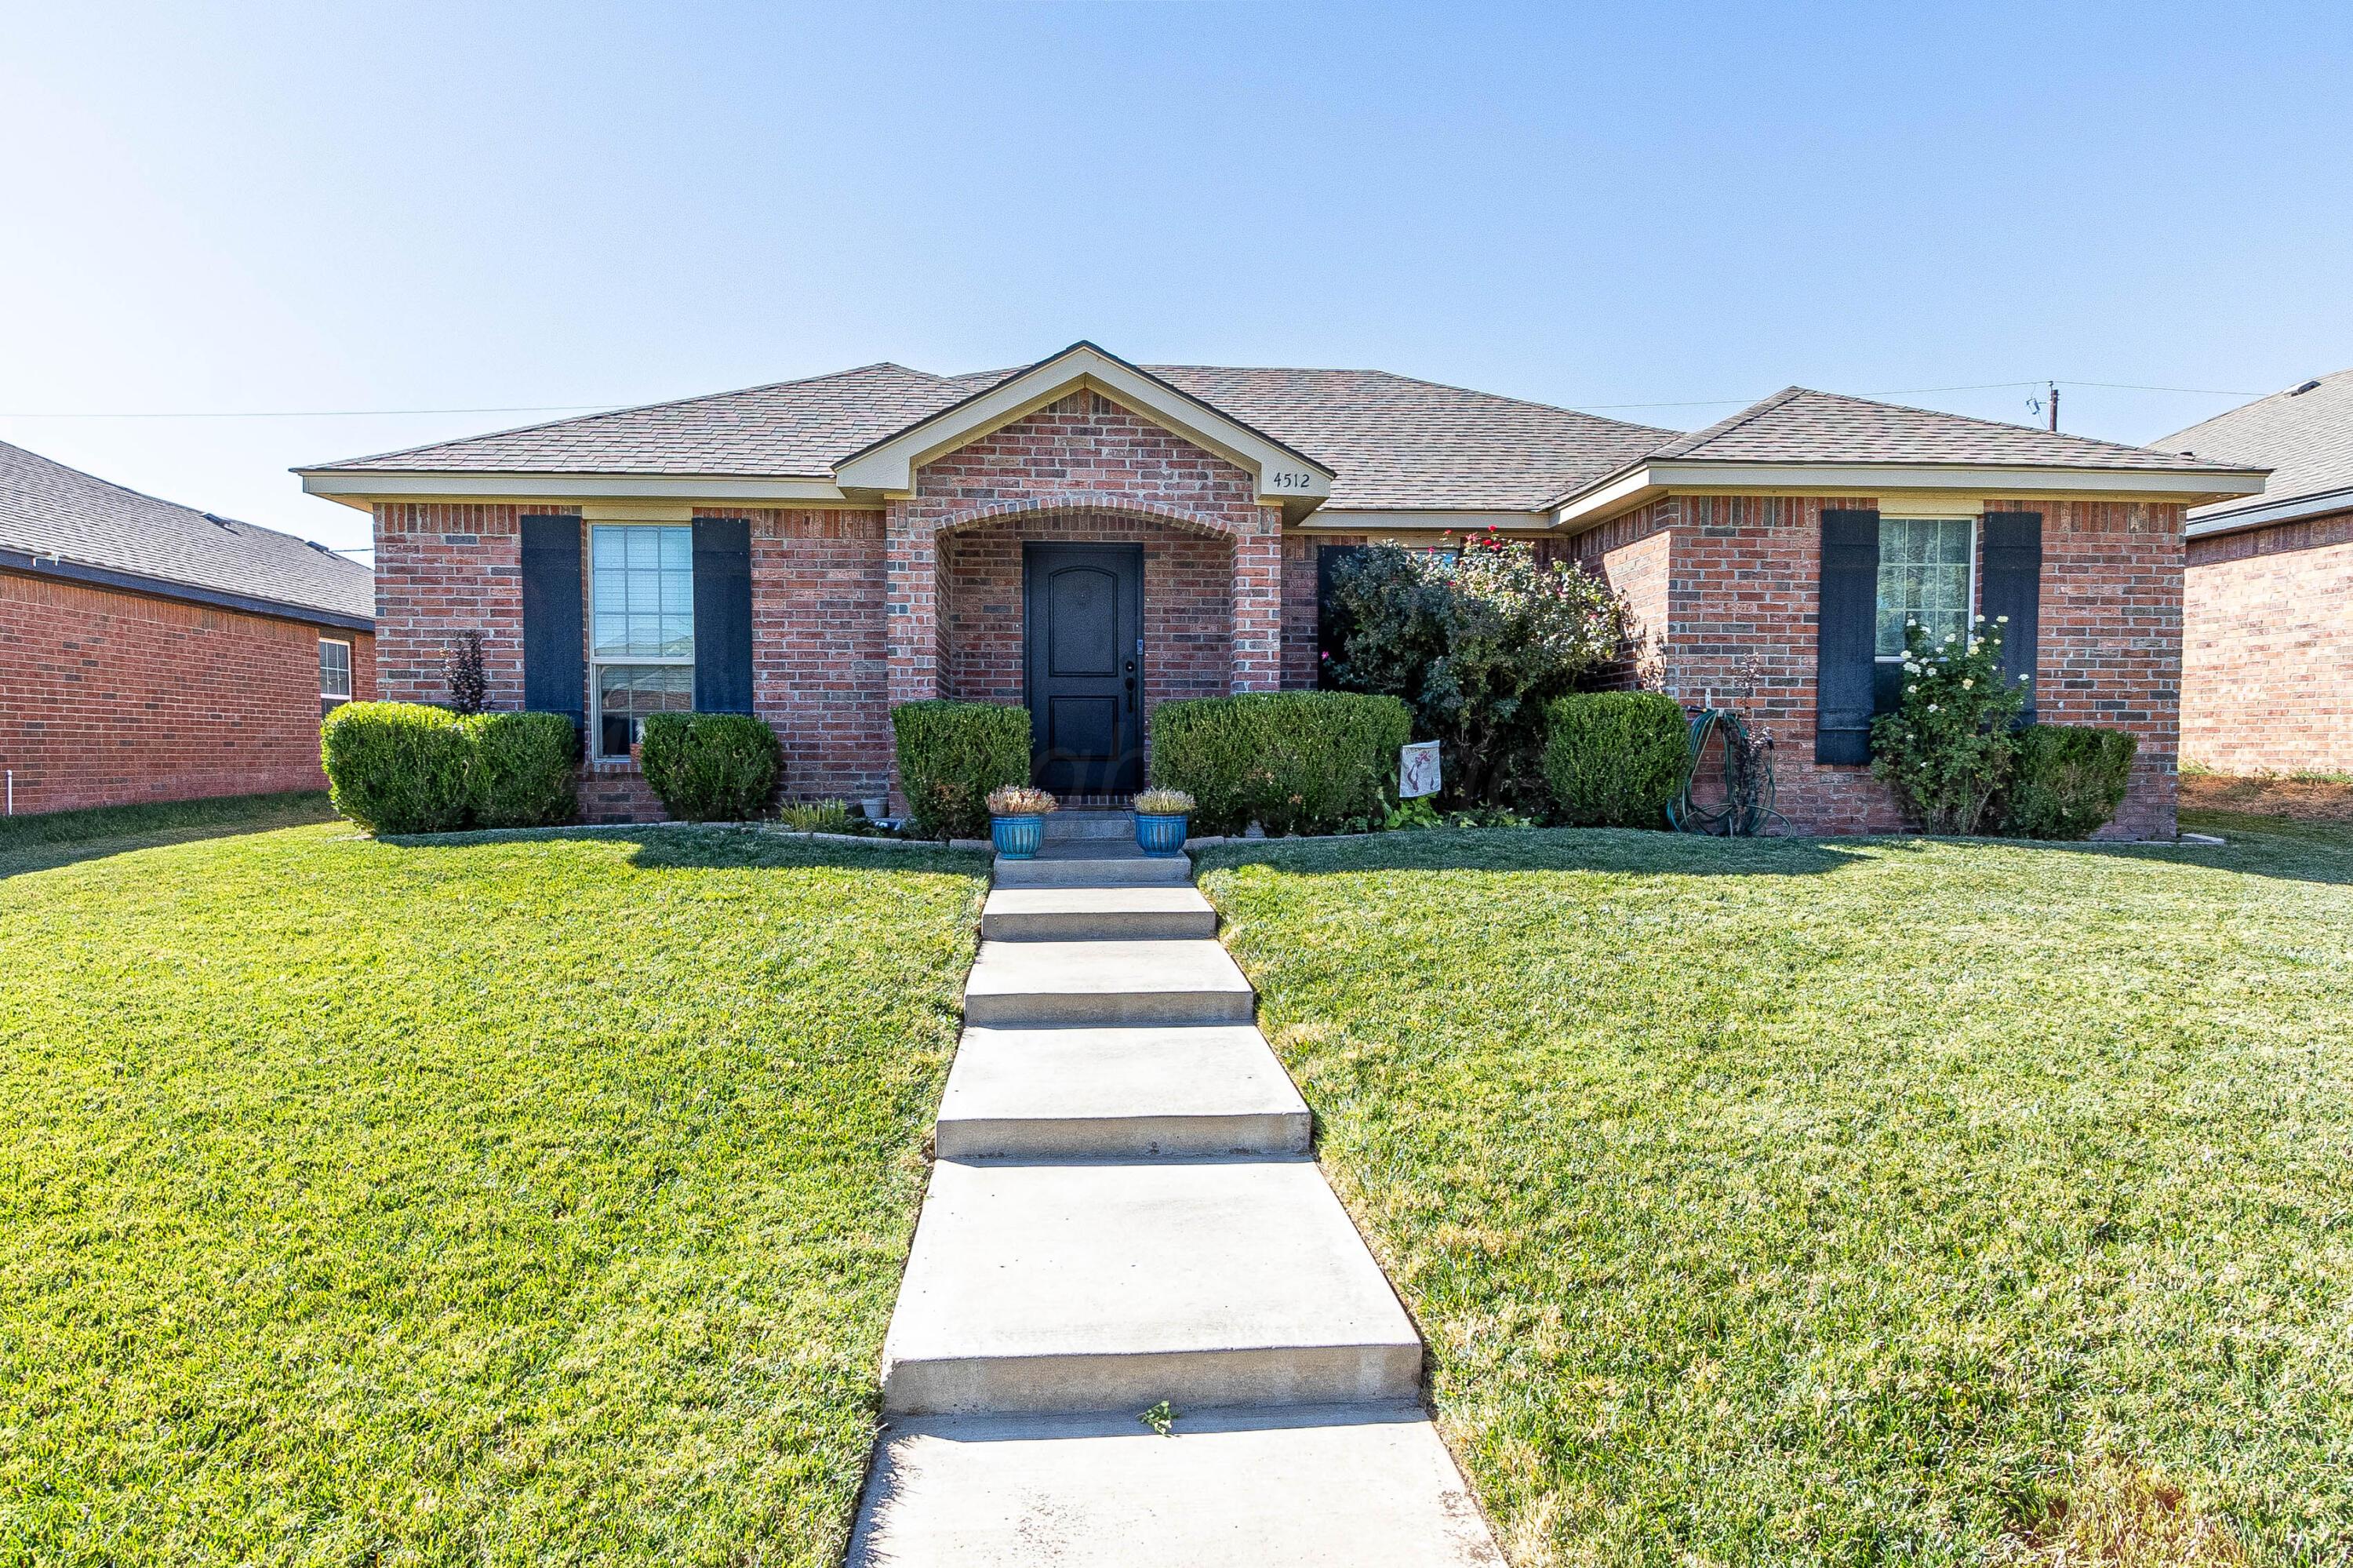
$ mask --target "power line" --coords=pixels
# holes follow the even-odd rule
[[[596,412],[639,406],[626,399],[578,405],[538,405],[393,408],[236,411],[0,412],[0,419],[48,420],[121,420],[323,418],[583,412]],[[1715,398],[1605,403],[1568,399],[1563,406],[1583,408],[1626,409],[1742,406],[1759,400],[1756,396]],[[2269,394],[2233,390],[2063,379],[2057,385],[2188,395],[2254,398]],[[2049,386],[2048,377],[2016,381],[1895,389],[1859,394],[1869,398]]]

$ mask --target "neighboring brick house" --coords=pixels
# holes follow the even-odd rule
[[[1492,528],[1591,564],[1627,594],[1643,625],[1643,673],[1689,704],[1739,699],[1777,737],[1784,811],[1801,832],[1894,828],[1899,817],[1865,767],[1869,715],[1885,693],[1876,628],[1907,609],[1957,627],[1973,607],[2009,608],[2046,718],[2130,726],[2143,756],[2116,832],[2172,832],[2183,509],[2261,488],[2259,470],[1794,389],[1694,436],[1374,372],[1133,366],[1084,343],[1024,369],[943,378],[890,364],[300,470],[308,490],[375,513],[385,695],[432,700],[448,640],[470,629],[488,639],[495,704],[573,713],[589,736],[592,814],[618,818],[652,810],[628,755],[637,717],[664,708],[754,711],[779,729],[795,795],[866,797],[892,785],[891,705],[941,695],[1031,706],[1039,779],[1064,792],[1118,797],[1139,781],[1150,707],[1167,697],[1314,685],[1323,571],[1336,551],[1376,539],[1436,546],[1451,532]]]
[[[2353,369],[2297,385],[2163,439],[2154,446],[2212,461],[2254,463],[2273,470],[2263,494],[2196,508],[2188,514],[2181,744],[2185,758],[2228,772],[2353,772]]]
[[[373,578],[370,569],[297,537],[146,496],[0,442],[0,768],[9,774],[17,814],[126,803],[323,788],[317,726],[326,706],[373,694]]]

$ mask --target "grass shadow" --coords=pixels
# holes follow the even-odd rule
[[[296,792],[108,807],[0,819],[0,878],[50,869],[152,847],[332,821],[337,817],[324,791]]]
[[[1827,874],[1859,858],[1837,841],[1793,838],[1729,838],[1616,829],[1434,829],[1329,839],[1265,841],[1210,847],[1195,857],[1198,872],[1259,863],[1308,875],[1389,871],[1559,871],[1689,875],[1799,876]]]

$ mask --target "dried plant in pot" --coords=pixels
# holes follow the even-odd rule
[[[1146,855],[1173,856],[1181,853],[1187,832],[1188,820],[1197,806],[1193,797],[1182,789],[1155,788],[1141,792],[1133,800],[1138,846]]]
[[[1007,785],[991,791],[986,799],[991,819],[991,840],[997,853],[1008,859],[1027,859],[1035,856],[1042,842],[1044,816],[1057,810],[1060,803],[1050,792],[1024,785]]]

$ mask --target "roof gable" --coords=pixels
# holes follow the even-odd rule
[[[1330,495],[1334,475],[1329,468],[1193,395],[1083,340],[1031,366],[1003,377],[840,459],[833,471],[843,492],[853,498],[911,493],[915,469],[1079,391],[1092,390],[1250,473],[1262,502],[1320,500]]]
[[[2213,465],[2179,455],[2116,442],[1791,387],[1704,429],[1668,441],[1648,455],[1655,460],[1752,462],[1858,463],[1890,462],[2192,471]]]

